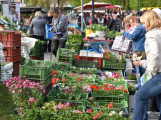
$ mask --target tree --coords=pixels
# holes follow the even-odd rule
[[[44,8],[49,9],[52,2],[52,0],[29,0],[30,5],[35,6],[35,7],[39,5],[40,5]]]

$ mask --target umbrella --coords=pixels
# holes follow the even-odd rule
[[[104,7],[112,4],[107,3],[104,3],[94,2],[94,8],[97,8]],[[92,1],[91,1],[88,3],[83,5],[83,9],[91,9],[92,7]],[[73,9],[81,9],[81,6],[77,6],[79,7],[77,7]]]
[[[112,5],[108,6],[106,6],[106,9],[109,9],[120,8]]]

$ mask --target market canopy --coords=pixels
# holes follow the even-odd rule
[[[36,7],[20,7],[20,11],[22,14],[25,13],[31,13],[35,11],[41,11],[42,8]]]
[[[106,3],[94,2],[94,8],[98,8],[108,6],[112,5],[110,3]],[[92,1],[91,1],[88,3],[83,5],[83,9],[91,9],[92,7]],[[73,8],[76,9],[81,9],[81,6],[77,6],[79,7]]]
[[[104,7],[107,9],[109,9],[120,8],[112,5]]]

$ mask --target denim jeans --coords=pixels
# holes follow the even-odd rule
[[[155,95],[157,100],[157,105],[160,112],[161,110],[161,73],[159,73],[155,76],[153,75],[151,79],[146,82],[135,94],[134,99],[134,111],[132,120],[148,120],[148,114],[147,116],[148,106],[148,100],[154,97]],[[161,116],[160,119],[158,120],[161,120]]]
[[[141,76],[145,73],[145,68],[135,66],[137,79],[138,80],[136,86],[135,84],[135,89],[138,90],[141,86],[141,79],[140,81]]]

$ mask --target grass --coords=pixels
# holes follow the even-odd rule
[[[2,85],[0,82],[0,120],[13,120],[10,115],[13,114],[14,104],[12,100],[12,98],[8,91],[8,88],[5,87],[5,85]]]

